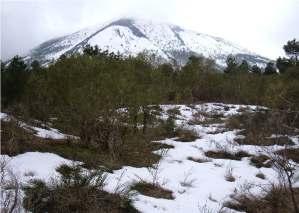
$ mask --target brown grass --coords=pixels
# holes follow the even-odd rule
[[[174,140],[176,141],[185,142],[194,142],[195,140],[200,138],[194,130],[192,130],[181,128],[179,128],[175,130],[175,134],[177,138],[178,136],[178,138]]]
[[[270,158],[265,155],[261,155],[257,156],[252,156],[250,160],[250,163],[256,167],[259,168],[263,167],[268,168],[272,167],[272,163],[273,164],[270,159]]]
[[[288,127],[291,119],[291,115],[286,115],[281,113],[268,111],[261,111],[259,112],[251,113],[247,112],[242,114],[233,116],[226,120],[226,127],[231,130],[236,129],[243,129],[238,133],[245,136],[245,138],[236,140],[239,144],[244,145],[258,145],[262,146],[279,145],[295,145],[289,138],[284,136],[274,137],[269,136],[276,135],[283,135],[288,134],[290,135],[295,134],[294,129]]]
[[[240,160],[244,157],[248,157],[251,155],[243,151],[240,151],[236,153],[230,153],[226,151],[222,150],[224,151],[209,151],[205,153],[206,156],[211,158],[220,159],[227,159],[236,160]]]
[[[226,171],[225,176],[225,180],[229,182],[234,182],[236,180],[232,173],[233,169],[232,171],[232,168],[228,168]]]
[[[284,187],[280,186],[274,186],[269,190],[268,190],[265,197],[249,195],[247,193],[231,195],[232,201],[225,203],[224,206],[235,210],[250,213],[289,213],[294,212],[292,203],[289,191],[284,189]],[[299,203],[299,190],[298,187],[295,191],[297,203]]]
[[[187,159],[198,163],[202,163],[211,162],[211,160],[202,158],[188,157]]]
[[[260,172],[256,174],[256,178],[257,177],[261,179],[265,179],[266,178],[264,174]]]
[[[175,199],[174,198],[172,194],[172,191],[165,189],[160,186],[156,184],[147,183],[147,182],[142,181],[135,184],[130,188],[133,190],[135,190],[144,195],[157,198],[171,199]]]
[[[107,176],[101,170],[95,170],[84,173],[80,167],[70,167],[66,165],[62,165],[55,170],[62,176],[58,177],[52,177],[51,181],[46,183],[40,180],[34,180],[23,187],[24,193],[23,205],[25,209],[31,212],[47,212],[51,213],[78,212],[87,212],[91,213],[95,212],[112,213],[116,213],[139,212],[133,207],[128,193],[124,193],[120,195],[115,193],[109,193],[103,190]]]
[[[83,162],[87,168],[95,168],[99,165],[103,165],[107,170],[118,169],[125,165],[128,165],[136,167],[144,167],[157,163],[161,156],[153,153],[153,151],[163,148],[173,148],[171,146],[154,142],[153,144],[152,139],[157,139],[151,135],[154,135],[158,131],[154,130],[149,130],[147,135],[144,135],[140,132],[130,135],[126,138],[124,138],[124,142],[121,147],[119,147],[117,158],[115,158],[108,152],[104,152],[98,149],[89,147],[79,141],[65,140],[57,140],[45,139],[34,136],[33,134],[19,127],[16,123],[10,122],[2,122],[1,130],[1,153],[12,156],[32,151],[49,152],[60,155],[65,158]]]
[[[190,125],[201,125],[206,126],[217,123],[223,123],[222,119],[224,116],[223,114],[217,113],[210,113],[202,112],[198,111],[200,112],[194,113],[192,119],[187,123]]]
[[[276,153],[287,157],[287,158],[292,160],[297,163],[299,163],[299,149],[297,148],[292,149],[290,148],[291,149],[286,149],[278,151]]]

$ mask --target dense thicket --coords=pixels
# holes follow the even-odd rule
[[[186,65],[178,69],[168,64],[153,65],[147,57],[143,56],[133,57],[124,59],[117,55],[102,52],[97,48],[88,46],[84,51],[84,55],[63,56],[55,63],[45,68],[41,68],[37,62],[32,63],[31,68],[27,69],[20,57],[15,57],[12,61],[2,72],[2,106],[6,110],[11,110],[40,120],[49,121],[57,118],[63,128],[79,132],[83,137],[94,124],[99,128],[99,123],[104,123],[106,128],[115,128],[115,120],[125,119],[125,123],[130,123],[136,128],[141,112],[143,124],[147,124],[149,117],[147,106],[166,103],[192,103],[203,101],[249,104],[258,104],[273,107],[298,109],[299,104],[299,67],[296,56],[284,60],[283,67],[279,58],[277,65],[283,71],[278,75],[274,63],[269,63],[262,74],[261,69],[256,66],[251,67],[246,61],[239,63],[231,56],[227,59],[227,67],[224,74],[217,71],[216,65],[212,60],[201,57],[191,57]],[[120,108],[127,108],[129,116],[120,119]],[[292,43],[290,48],[286,48],[291,54],[297,56]],[[96,131],[102,131],[102,127]]]

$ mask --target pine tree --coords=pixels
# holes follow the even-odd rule
[[[241,64],[239,66],[239,70],[242,72],[248,72],[250,70],[250,66],[246,60],[243,60]]]
[[[273,62],[268,62],[266,67],[265,68],[264,75],[269,75],[276,74],[277,73]]]
[[[31,69],[34,71],[39,71],[41,68],[40,63],[36,60],[34,60],[31,64]]]
[[[262,73],[261,68],[256,65],[253,65],[251,69],[252,73],[257,74],[261,74]]]
[[[276,61],[276,65],[280,73],[285,73],[288,68],[292,66],[292,64],[291,60],[287,59],[288,58],[283,58],[279,57]]]
[[[296,65],[298,61],[299,49],[299,41],[296,41],[296,39],[292,39],[294,40],[288,41],[286,45],[284,45],[283,49],[285,50],[286,54],[290,56],[291,59],[295,61],[295,63]]]
[[[27,67],[25,63],[21,57],[17,56],[15,56],[9,63],[9,64],[5,70],[2,74],[1,83],[2,102],[3,106],[6,106],[10,104],[20,97],[24,90],[25,85],[27,81],[28,76]]]
[[[235,57],[233,55],[229,55],[226,60],[227,67],[226,68],[224,71],[226,73],[232,73],[236,72],[238,65],[238,64]]]

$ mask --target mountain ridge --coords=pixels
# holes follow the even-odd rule
[[[28,61],[37,60],[43,64],[48,63],[59,58],[63,54],[67,54],[82,53],[83,48],[88,44],[93,46],[98,45],[100,49],[115,53],[119,53],[124,56],[135,56],[141,53],[152,54],[156,55],[160,62],[166,62],[170,63],[174,61],[178,64],[182,65],[186,63],[190,55],[202,55],[208,58],[214,59],[219,66],[225,66],[225,61],[228,55],[234,55],[239,62],[245,59],[251,64],[256,64],[263,67],[271,60],[259,55],[222,38],[196,32],[191,30],[187,30],[177,25],[150,21],[142,19],[122,18],[91,27],[63,36],[46,41],[30,51],[26,58]]]

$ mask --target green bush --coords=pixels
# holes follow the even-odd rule
[[[56,169],[60,176],[58,179],[52,179],[50,183],[46,183],[40,180],[35,180],[31,182],[31,184],[24,187],[25,196],[23,202],[24,208],[28,211],[38,213],[47,212],[52,213],[81,212],[113,212],[117,213],[126,212],[138,212],[132,206],[128,197],[112,194],[111,194],[102,190],[106,180],[106,175],[101,170],[83,171],[81,167],[77,166],[72,166],[62,165]]]

